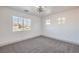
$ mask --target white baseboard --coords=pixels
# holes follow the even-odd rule
[[[33,36],[26,39],[27,38],[23,39],[22,39],[14,41],[6,42],[2,42],[2,44],[0,44],[0,47],[4,46],[15,43],[25,40],[32,39],[33,38],[40,37],[40,36],[49,38],[59,40],[65,42],[72,44],[79,45],[79,43],[71,41],[61,39],[57,38],[44,35],[35,35],[37,36]]]
[[[65,42],[72,44],[78,45],[79,47],[79,43],[77,42],[65,40],[54,37],[43,35],[43,36],[48,38],[53,39],[59,40]]]
[[[28,38],[16,40],[8,42],[4,42],[0,43],[0,47],[4,46],[15,43],[25,40],[31,39],[34,38],[41,36],[39,35],[35,35],[37,36],[32,36]]]

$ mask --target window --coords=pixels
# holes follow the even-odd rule
[[[16,16],[12,16],[13,24],[13,32],[18,31],[24,31],[31,30],[31,20],[26,18]]]
[[[59,17],[58,20],[58,24],[64,24],[66,20],[66,18],[64,17]]]

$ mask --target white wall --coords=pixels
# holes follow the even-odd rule
[[[15,42],[27,39],[33,37],[39,36],[40,34],[41,29],[40,26],[40,18],[32,15],[28,15],[26,14],[25,16],[25,14],[15,10],[3,7],[0,7],[0,46],[1,46]],[[32,21],[32,30],[28,31],[14,32],[12,32],[12,21],[11,17],[14,16],[21,16],[26,18],[30,18]]]
[[[77,9],[74,9],[66,11],[61,12],[53,15],[53,14],[49,16],[51,20],[51,24],[49,25],[47,25],[45,24],[45,20],[49,18],[47,17],[42,18],[43,22],[43,34],[41,35],[47,36],[53,38],[57,38],[57,39],[69,42],[77,44],[79,44],[79,8],[75,8]],[[65,17],[66,19],[66,20],[65,24],[58,24],[57,21],[58,17]]]
[[[0,46],[1,46],[15,42],[27,39],[33,37],[40,36],[38,35],[43,35],[53,38],[57,38],[57,39],[73,43],[79,44],[79,25],[78,27],[79,23],[79,8],[71,10],[58,13],[53,15],[54,14],[50,15],[51,23],[51,25],[47,25],[46,26],[45,21],[48,17],[46,17],[42,18],[42,19],[36,16],[30,15],[28,15],[12,9],[3,7],[0,7]],[[26,18],[31,18],[32,20],[32,30],[30,31],[26,31],[16,32],[12,32],[12,21],[11,17],[13,16],[22,16]],[[60,17],[66,17],[66,21],[65,24],[58,24],[57,22],[57,18]]]

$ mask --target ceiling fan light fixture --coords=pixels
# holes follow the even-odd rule
[[[42,7],[40,5],[38,9],[39,12],[43,12],[44,11]]]
[[[41,13],[42,12],[44,11],[43,7],[41,6],[37,6],[37,12]]]

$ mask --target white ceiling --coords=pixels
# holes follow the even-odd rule
[[[22,12],[32,15],[36,15],[39,16],[37,15],[44,16],[57,13],[60,12],[71,9],[75,8],[79,8],[75,6],[47,6],[43,7],[44,9],[44,11],[39,14],[38,10],[37,12],[37,7],[33,6],[10,6],[8,7],[19,11]],[[24,10],[29,10],[29,12],[25,12]]]

